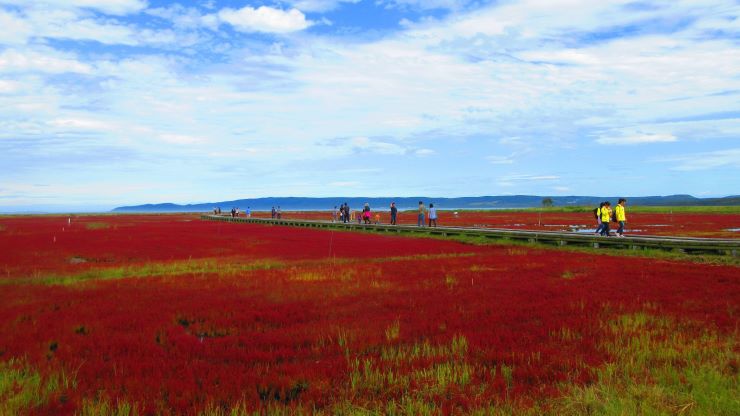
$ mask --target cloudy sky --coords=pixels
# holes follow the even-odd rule
[[[564,195],[660,195],[686,193],[709,197],[740,193],[740,0],[499,0],[211,0],[174,2],[161,0],[0,0],[0,207],[107,207],[154,202],[202,202],[262,196],[461,196],[515,194]]]

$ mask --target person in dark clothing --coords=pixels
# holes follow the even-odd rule
[[[600,235],[602,230],[603,226],[601,218],[601,211],[603,208],[605,204],[605,202],[601,202],[598,208],[596,209],[595,214],[597,221],[597,227],[595,231],[595,235]]]
[[[370,224],[371,222],[371,210],[368,203],[367,202],[363,208],[362,218],[365,224]]]
[[[397,225],[397,213],[398,211],[394,201],[392,202],[390,206],[391,221],[391,225]]]
[[[271,218],[274,219],[276,218],[276,210],[274,206],[273,206],[271,210]]]

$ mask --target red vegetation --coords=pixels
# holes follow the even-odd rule
[[[6,277],[72,273],[98,267],[129,266],[163,261],[205,258],[229,258],[236,256],[244,260],[267,259],[287,260],[318,259],[333,257],[380,257],[388,255],[404,255],[445,253],[459,249],[460,245],[449,242],[439,242],[435,244],[408,244],[408,240],[366,236],[342,232],[327,233],[316,230],[303,230],[266,227],[236,227],[227,223],[200,221],[199,216],[183,215],[49,217],[0,217],[0,278]],[[373,240],[375,244],[364,244]]]
[[[43,414],[72,413],[85,399],[101,398],[137,403],[150,413],[193,414],[209,405],[232,405],[240,401],[253,410],[276,404],[322,408],[344,401],[366,404],[402,396],[406,391],[349,386],[354,359],[374,359],[383,370],[405,374],[444,359],[431,357],[394,364],[380,359],[384,348],[408,346],[424,342],[435,346],[448,345],[459,336],[467,340],[467,353],[458,359],[470,368],[471,380],[451,387],[429,399],[451,412],[509,399],[529,403],[559,394],[557,383],[587,383],[593,376],[592,368],[610,358],[596,348],[604,319],[647,308],[661,314],[697,321],[721,332],[733,331],[738,325],[737,308],[740,292],[737,268],[501,246],[473,246],[444,241],[267,226],[199,221],[191,216],[114,216],[73,218],[70,229],[66,217],[0,218],[0,269],[3,273],[0,307],[0,361],[23,356],[43,374],[61,370],[75,375],[77,386],[38,410]],[[209,272],[81,282],[63,286],[33,284],[21,279],[94,272],[116,267],[215,258],[226,264],[273,258],[278,265],[229,273]],[[107,223],[107,228],[86,228],[85,223]],[[513,368],[511,379],[505,378],[501,368]]]

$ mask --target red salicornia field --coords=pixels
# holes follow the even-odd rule
[[[585,253],[523,246],[473,245],[459,242],[323,230],[202,221],[192,215],[3,217],[0,226],[0,414],[162,414],[213,415],[242,414],[635,414],[740,415],[738,322],[740,318],[740,274],[737,266],[641,257],[623,257],[603,252]]]

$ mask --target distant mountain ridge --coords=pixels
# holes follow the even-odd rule
[[[414,197],[325,197],[318,198],[298,197],[275,197],[242,199],[226,201],[179,205],[172,203],[151,204],[117,207],[112,212],[208,212],[219,206],[225,212],[236,206],[242,210],[249,208],[254,211],[264,211],[279,206],[283,211],[300,210],[327,210],[346,202],[353,208],[359,208],[368,202],[372,208],[387,207],[394,201],[401,210],[415,208],[421,200],[426,204],[433,203],[440,209],[496,209],[541,207],[543,199],[549,196],[519,195],[507,195],[505,196],[491,196],[444,198]],[[740,195],[718,198],[699,198],[689,195],[671,195],[664,196],[626,197],[631,205],[652,206],[740,206]],[[619,197],[587,196],[550,196],[555,207],[574,206],[594,206],[606,200],[616,203]]]

